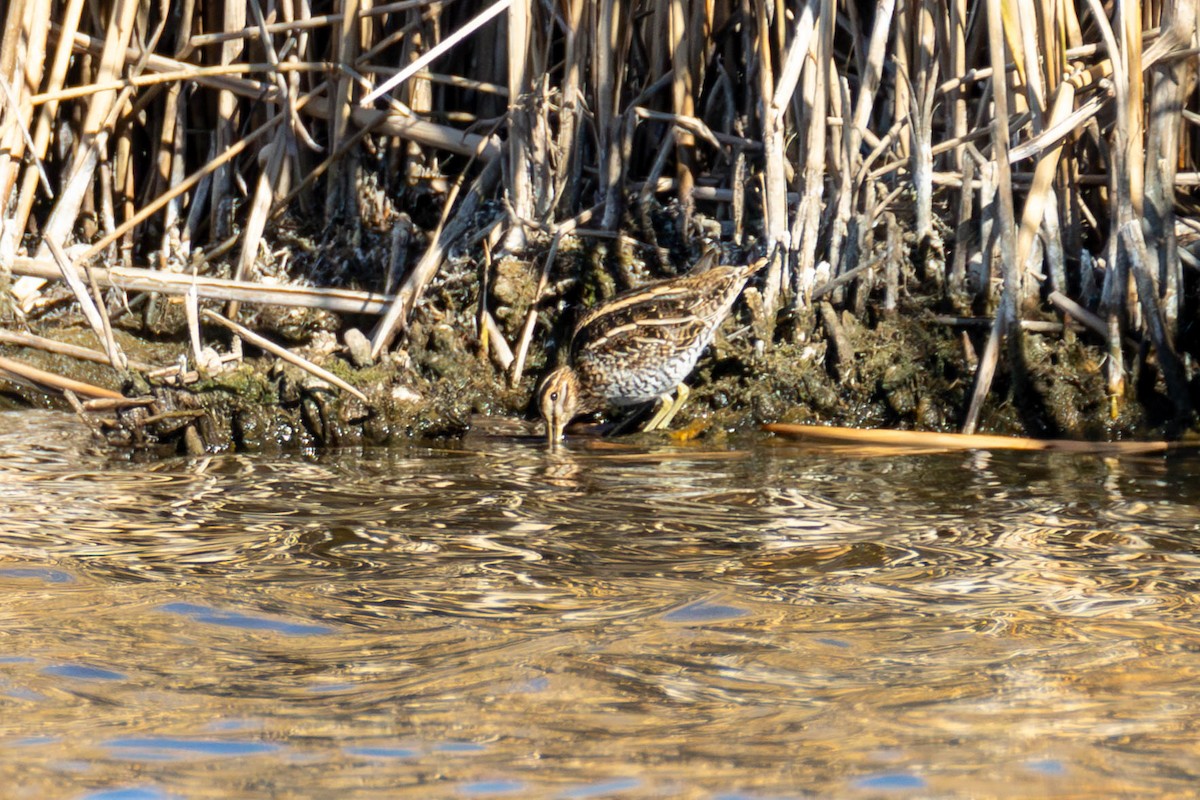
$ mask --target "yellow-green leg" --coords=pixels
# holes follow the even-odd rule
[[[666,428],[689,397],[690,391],[686,385],[680,383],[675,390],[675,396],[672,400],[670,392],[661,396],[659,409],[643,429],[647,432]]]

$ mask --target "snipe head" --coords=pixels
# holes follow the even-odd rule
[[[542,417],[545,421],[549,444],[553,445],[562,438],[563,429],[580,410],[580,386],[574,370],[568,366],[562,366],[550,373],[543,382],[539,390],[539,408]]]

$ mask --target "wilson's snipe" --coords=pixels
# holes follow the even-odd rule
[[[564,428],[575,416],[603,409],[606,405],[629,406],[660,400],[661,406],[643,430],[665,428],[688,397],[689,391],[682,381],[691,371],[748,280],[767,260],[761,259],[748,267],[721,266],[644,286],[622,294],[586,314],[577,322],[571,342],[569,363],[553,371],[540,386],[539,405],[551,445],[560,440]]]

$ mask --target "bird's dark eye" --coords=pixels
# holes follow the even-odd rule
[[[550,399],[553,401],[557,401],[558,397],[558,393],[557,391],[550,393]]]

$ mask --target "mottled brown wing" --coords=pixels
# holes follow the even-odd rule
[[[740,268],[721,267],[703,273],[653,284],[622,294],[585,315],[577,324],[572,341],[572,355],[575,359],[592,357],[598,352],[626,355],[636,353],[645,358],[655,352],[668,352],[692,342],[718,321],[714,318],[721,313],[731,291],[736,291],[744,279]]]

